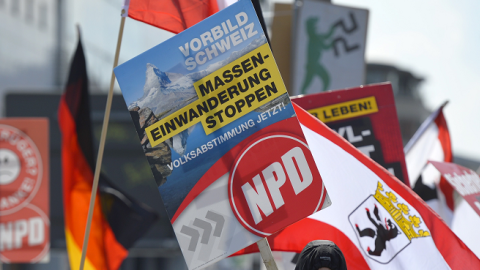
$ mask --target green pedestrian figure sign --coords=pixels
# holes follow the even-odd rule
[[[325,34],[318,34],[316,28],[316,24],[319,18],[312,17],[307,20],[306,27],[306,32],[307,30],[309,41],[308,39],[307,61],[305,78],[303,83],[301,93],[305,94],[307,88],[310,84],[314,76],[319,76],[323,83],[323,91],[327,90],[329,86],[330,82],[330,78],[329,74],[324,66],[319,61],[324,50],[328,50],[332,48],[332,41],[329,42],[333,33],[335,28],[332,26],[329,32]]]
[[[293,94],[306,94],[357,86],[364,83],[365,71],[365,63],[364,59],[366,31],[368,16],[368,11],[343,7],[324,3],[305,1],[300,13],[295,49],[295,57],[293,63]]]

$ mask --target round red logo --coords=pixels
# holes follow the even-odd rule
[[[315,163],[306,143],[298,137],[290,134],[282,133],[272,133],[258,138],[244,149],[236,160],[232,169],[229,181],[229,197],[231,206],[235,215],[242,225],[251,232],[263,238],[317,211],[324,198],[324,192],[323,183],[316,167]]]
[[[0,245],[0,260],[6,262],[29,262],[34,263],[39,261],[44,258],[49,249],[50,229],[49,230],[50,225],[49,220],[45,213],[39,208],[31,204],[10,215],[1,217],[0,221],[2,237]]]
[[[0,212],[0,216],[11,214],[16,212],[27,205],[37,192],[41,182],[42,174],[42,162],[40,154],[37,148],[31,139],[25,134],[19,130],[10,126],[0,124]]]

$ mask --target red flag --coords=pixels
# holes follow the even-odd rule
[[[85,60],[82,46],[80,40],[71,65],[69,77],[65,92],[61,99],[58,112],[60,129],[62,134],[62,165],[65,229],[68,255],[71,269],[79,268],[93,181],[94,157],[93,139],[91,129],[88,83]],[[105,177],[101,176],[91,225],[91,229],[85,263],[85,269],[94,270],[115,270],[119,268],[122,262],[128,256],[128,248],[132,246],[137,239],[141,237],[159,216],[147,207],[136,202],[126,194],[120,191]]]
[[[480,261],[431,209],[408,187],[379,165],[366,156],[314,117],[294,104],[295,110],[315,160],[332,200],[331,206],[304,219],[267,238],[273,251],[279,251],[300,253],[304,246],[312,240],[330,240],[336,243],[344,253],[349,270],[364,269],[480,269]],[[236,255],[259,251],[254,244]]]
[[[201,21],[217,12],[219,8],[216,0],[129,0],[124,6],[125,13],[122,15],[154,26],[177,34]]]

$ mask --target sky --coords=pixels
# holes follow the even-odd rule
[[[374,0],[333,0],[334,4],[370,9],[367,38],[366,61],[394,65],[402,69],[411,71],[415,75],[425,78],[425,82],[421,86],[421,94],[425,106],[432,111],[448,99],[449,103],[444,110],[452,141],[453,154],[480,160],[480,105],[480,28],[480,0],[428,0],[416,1],[412,0],[396,1]]]

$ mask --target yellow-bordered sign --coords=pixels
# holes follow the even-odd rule
[[[230,123],[261,106],[286,93],[286,90],[268,44],[264,44],[256,49],[194,83],[195,89],[199,98],[195,101],[146,128],[145,131],[152,147],[176,135],[197,123],[201,122],[206,134],[207,135]]]
[[[378,107],[374,96],[364,98],[330,105],[309,110],[307,111],[312,114],[325,123],[339,120],[346,119],[378,112]]]

